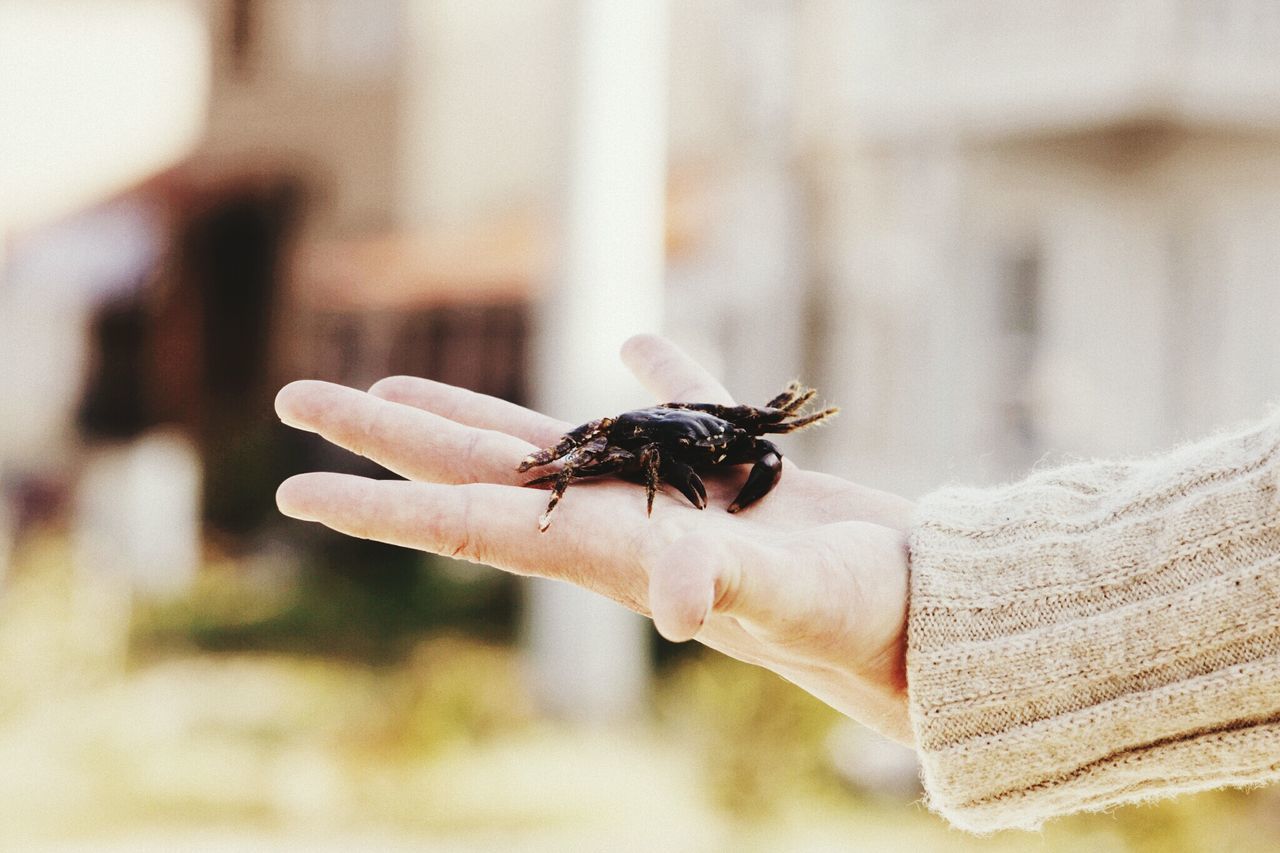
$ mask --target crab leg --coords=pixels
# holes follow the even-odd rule
[[[647,497],[647,514],[651,516],[653,504],[659,481],[659,470],[661,462],[658,444],[649,444],[642,449],[639,459],[641,468],[645,478]]]
[[[517,471],[522,472],[551,462],[568,454],[576,448],[609,429],[613,423],[613,418],[601,418],[584,424],[565,434],[557,444],[529,455],[518,466]]]
[[[795,400],[808,390],[797,380],[792,380],[786,387],[783,392],[765,404],[764,408],[775,409],[786,409],[793,404]]]
[[[803,390],[792,400],[781,406],[781,409],[789,414],[794,414],[800,411],[817,393],[816,389],[808,388]]]
[[[574,478],[574,468],[566,467],[553,475],[549,475],[553,480],[552,494],[546,509],[539,519],[538,528],[540,533],[545,533],[551,522],[551,515],[567,488]],[[548,478],[538,478],[535,482],[543,481]]]
[[[573,480],[616,473],[636,461],[635,455],[623,449],[616,448],[601,456],[588,456],[581,461],[569,463],[562,469],[525,481],[522,486],[531,487],[553,483],[564,470],[572,470]]]
[[[793,421],[759,425],[759,432],[766,433],[782,434],[789,433],[834,416],[840,412],[839,408],[832,407]]]
[[[697,411],[707,413],[736,424],[744,424],[756,421],[763,415],[771,415],[767,411],[744,405],[732,406],[704,403],[689,403],[672,402],[662,404],[663,408]],[[771,413],[774,420],[780,420],[786,416],[775,413]]]
[[[600,458],[590,458],[583,464],[569,464],[555,473],[540,476],[526,482],[524,486],[534,486],[552,484],[552,494],[546,510],[539,520],[539,531],[545,533],[550,525],[550,516],[567,488],[574,480],[615,473],[635,462],[635,456],[626,450],[616,449]]]
[[[748,452],[739,454],[740,458],[733,461],[755,461],[743,487],[728,508],[728,512],[735,513],[759,500],[775,487],[782,474],[782,460],[780,452],[771,442],[764,440],[754,440]]]

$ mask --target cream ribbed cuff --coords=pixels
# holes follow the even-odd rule
[[[1280,777],[1280,415],[1258,424],[1150,459],[1118,463],[1084,463],[1037,473],[1021,483],[994,489],[945,489],[922,499],[910,541],[911,577],[907,660],[911,717],[920,750],[929,805],[960,827],[981,832],[1011,827],[1034,828],[1050,816],[1217,786],[1254,784]]]

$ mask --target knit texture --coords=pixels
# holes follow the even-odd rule
[[[1024,482],[992,489],[947,488],[922,499],[910,541],[911,575],[907,662],[911,713],[930,806],[957,825],[975,832],[1036,827],[1050,816],[1224,785],[1253,785],[1280,777],[1280,418],[1279,414],[1260,423],[1146,460],[1082,463],[1036,473]]]

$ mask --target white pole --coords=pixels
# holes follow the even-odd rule
[[[660,327],[662,310],[666,157],[667,0],[580,0],[575,7],[578,42],[571,104],[564,235],[558,274],[540,315],[534,363],[538,406],[576,423],[650,402],[618,362],[617,347],[631,333]],[[572,718],[598,721],[636,709],[647,687],[649,630],[645,620],[608,601],[564,584],[537,580],[529,585],[527,639],[534,686],[548,711]]]

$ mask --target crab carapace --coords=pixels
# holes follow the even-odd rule
[[[549,526],[551,514],[573,480],[609,475],[642,480],[647,488],[647,513],[651,514],[659,482],[671,483],[695,508],[704,509],[707,503],[706,487],[697,471],[720,466],[753,463],[747,481],[727,509],[733,514],[763,498],[778,482],[782,472],[782,455],[775,445],[759,436],[792,432],[834,416],[840,410],[831,407],[808,415],[802,410],[817,392],[794,381],[783,392],[762,407],[672,402],[594,420],[574,428],[554,445],[525,457],[517,469],[520,473],[563,459],[561,468],[526,482],[527,486],[551,485],[552,494],[545,512],[539,520],[539,530],[545,532]]]

